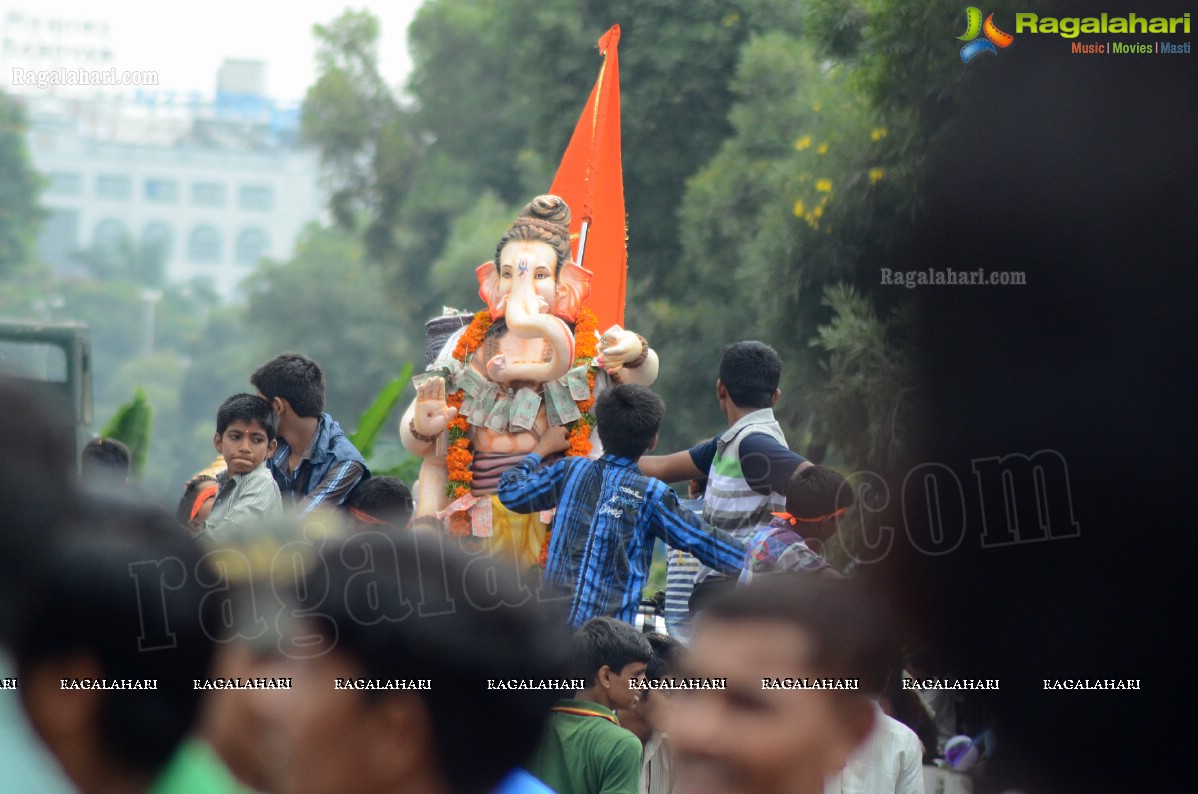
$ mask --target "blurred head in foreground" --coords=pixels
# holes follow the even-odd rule
[[[140,789],[150,784],[168,762],[196,721],[202,692],[193,689],[193,679],[206,678],[213,654],[214,599],[205,599],[207,574],[199,547],[182,534],[165,513],[112,502],[84,505],[57,535],[50,556],[31,573],[26,603],[12,644],[20,676],[22,697],[31,724],[83,793]],[[98,681],[117,686],[96,687]]]
[[[697,619],[691,650],[682,664],[685,675],[726,679],[726,689],[676,692],[668,732],[677,757],[676,790],[687,793],[754,794],[821,792],[824,778],[840,769],[873,727],[874,715],[870,696],[880,688],[883,671],[893,656],[890,638],[873,601],[851,581],[799,575],[767,577],[711,601]],[[769,688],[776,679],[806,679],[810,682],[857,680],[859,689],[795,689]]]
[[[0,646],[8,645],[15,618],[26,601],[17,594],[23,592],[25,577],[47,551],[52,532],[70,508],[75,488],[75,467],[70,437],[65,433],[68,423],[49,414],[44,400],[40,400],[14,380],[0,375],[0,440],[0,503],[5,507],[0,513],[0,537],[4,537],[4,553],[0,555]]]
[[[544,611],[512,571],[495,559],[471,558],[443,546],[439,535],[360,532],[342,540],[329,539],[316,558],[299,593],[297,635],[291,646],[294,686],[278,715],[284,751],[279,759],[280,794],[371,794],[397,791],[446,792],[489,792],[512,768],[524,762],[534,748],[558,692],[489,689],[488,680],[562,678],[568,670],[570,642],[558,615]]]

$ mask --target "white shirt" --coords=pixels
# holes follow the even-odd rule
[[[669,794],[672,790],[671,776],[672,758],[669,748],[664,744],[662,735],[655,730],[644,747],[640,781],[640,794]]]
[[[863,745],[856,750],[842,770],[825,781],[824,794],[924,794],[922,766],[923,747],[920,739],[909,727],[883,713],[875,702],[876,720],[874,729]]]

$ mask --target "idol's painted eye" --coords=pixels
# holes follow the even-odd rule
[[[542,280],[550,277],[548,271],[542,269],[537,271],[535,278],[539,280]]]

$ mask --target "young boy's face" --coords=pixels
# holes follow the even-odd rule
[[[631,709],[635,703],[636,695],[639,690],[633,689],[630,682],[634,679],[644,679],[647,665],[643,662],[631,662],[612,675],[608,695],[614,708]]]
[[[276,440],[268,440],[266,431],[259,423],[234,420],[227,427],[224,433],[214,435],[214,446],[224,459],[230,475],[245,474],[257,468],[270,455],[275,451],[277,444]]]

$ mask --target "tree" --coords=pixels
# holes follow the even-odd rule
[[[293,258],[287,262],[265,261],[247,282],[250,298],[244,315],[247,335],[261,356],[255,364],[286,350],[302,353],[319,362],[326,374],[326,403],[330,412],[345,419],[359,415],[407,360],[423,360],[423,335],[416,339],[406,335],[393,304],[388,299],[381,272],[367,261],[362,244],[349,234],[311,224],[302,232]],[[247,383],[252,368],[242,374]]]
[[[16,99],[0,91],[0,278],[7,278],[33,264],[36,236],[48,213],[38,205],[38,197],[46,181],[33,169],[26,141],[27,122],[24,109]]]
[[[834,311],[832,321],[821,326],[811,344],[825,352],[826,381],[810,395],[809,400],[827,437],[835,440],[841,457],[852,465],[889,467],[895,464],[904,448],[915,390],[909,322],[904,310],[893,312],[884,320],[878,318],[871,302],[851,287],[838,283],[826,288],[823,303]]]

